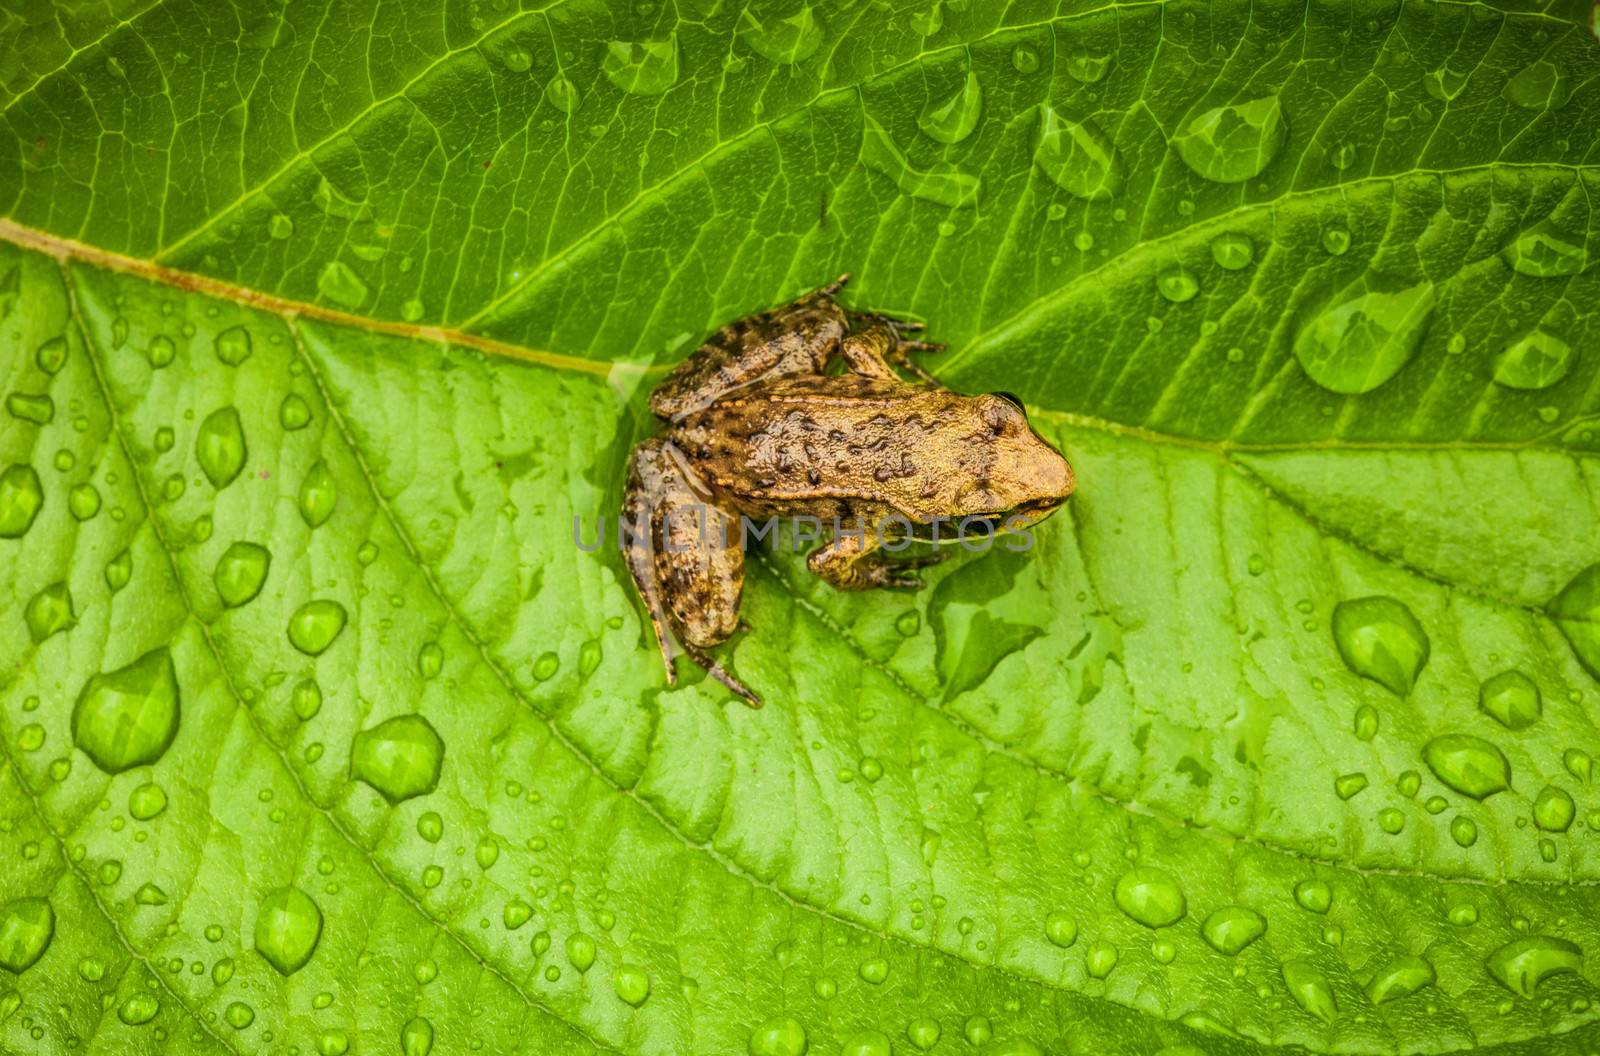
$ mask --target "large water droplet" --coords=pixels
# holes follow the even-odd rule
[[[312,898],[293,885],[270,892],[261,902],[257,910],[254,932],[254,948],[281,974],[287,976],[297,971],[309,961],[320,939],[322,927],[322,913]]]
[[[1194,273],[1183,267],[1177,266],[1162,271],[1156,278],[1157,289],[1164,299],[1176,303],[1182,303],[1192,299],[1199,292],[1200,284]]]
[[[229,1003],[224,1012],[224,1020],[236,1030],[245,1029],[253,1023],[255,1018],[255,1011],[250,1005],[237,1001]]]
[[[1103,79],[1111,63],[1111,55],[1091,52],[1086,49],[1078,48],[1068,53],[1065,58],[1064,66],[1070,76],[1081,83],[1088,84],[1096,83]]]
[[[565,941],[565,950],[568,961],[579,973],[586,973],[593,965],[597,955],[596,943],[592,937],[582,932],[573,932]]]
[[[1567,832],[1575,818],[1575,805],[1571,795],[1559,788],[1552,785],[1548,785],[1539,792],[1534,801],[1532,812],[1536,826],[1543,831],[1558,832]]]
[[[1195,116],[1172,141],[1182,160],[1201,176],[1218,182],[1235,183],[1250,179],[1263,171],[1279,151],[1286,133],[1280,102],[1276,96],[1268,96],[1215,108]]]
[[[1494,718],[1507,728],[1514,731],[1522,730],[1537,721],[1542,715],[1542,696],[1536,684],[1520,671],[1508,669],[1484,681],[1480,688],[1480,710]]]
[[[326,262],[318,274],[317,285],[319,291],[324,298],[348,310],[358,310],[367,300],[369,293],[368,287],[355,271],[342,261],[335,259]]]
[[[331,516],[337,501],[337,494],[332,474],[324,460],[319,459],[308,471],[299,489],[298,504],[301,515],[307,525],[314,529],[320,526]]]
[[[15,392],[7,395],[6,404],[8,411],[13,417],[39,425],[46,425],[54,419],[54,404],[52,398],[46,394],[31,394]]]
[[[57,336],[42,343],[36,351],[35,362],[39,369],[52,376],[58,373],[64,367],[68,354],[68,346],[65,338]]]
[[[281,400],[279,411],[280,426],[287,431],[297,431],[310,423],[312,416],[311,409],[303,397],[296,393],[289,393]]]
[[[179,688],[168,648],[153,649],[123,668],[89,677],[78,697],[71,717],[74,741],[102,771],[113,774],[156,761],[170,745],[178,729],[180,709]]]
[[[228,366],[237,366],[252,354],[252,340],[249,332],[244,326],[235,326],[222,331],[214,338],[214,350],[219,360]]]
[[[1594,678],[1600,679],[1600,564],[1596,564],[1579,573],[1550,604],[1549,611],[1566,638],[1580,662]]]
[[[1581,972],[1583,955],[1580,947],[1565,939],[1542,935],[1534,935],[1513,941],[1499,948],[1488,958],[1487,967],[1491,975],[1510,990],[1526,998],[1532,998],[1543,981],[1555,974]]]
[[[1438,101],[1445,102],[1452,101],[1466,84],[1470,74],[1457,73],[1446,65],[1427,73],[1424,78],[1424,87],[1428,94]]]
[[[1535,329],[1512,342],[1496,359],[1493,379],[1501,385],[1522,390],[1537,390],[1550,387],[1567,375],[1574,358],[1570,347],[1565,341],[1543,330]]]
[[[1045,922],[1045,934],[1051,943],[1062,948],[1068,948],[1074,944],[1078,935],[1078,927],[1075,919],[1071,914],[1061,911],[1049,913]]]
[[[53,938],[56,918],[48,899],[37,897],[25,897],[12,900],[0,908],[0,966],[13,973],[21,973],[37,962],[47,950]]]
[[[370,785],[393,804],[433,791],[438,782],[444,750],[443,741],[428,721],[419,715],[402,715],[389,719],[375,727],[357,734],[352,747],[351,764],[352,776]]]
[[[678,52],[676,38],[674,34],[665,40],[640,42],[611,41],[602,62],[602,71],[609,81],[625,92],[641,95],[656,95],[666,92],[677,81],[679,74]]]
[[[140,1026],[153,1020],[160,1010],[160,1005],[155,996],[146,992],[135,992],[126,998],[119,1006],[117,1012],[118,1018],[124,1023],[130,1026]]]
[[[236,479],[246,461],[247,449],[238,412],[234,407],[229,406],[213,411],[203,422],[196,437],[196,458],[213,487],[220,490]]]
[[[650,978],[646,970],[638,966],[624,963],[618,966],[613,975],[613,988],[618,997],[625,1002],[635,1007],[641,1006],[648,998],[651,988]]]
[[[877,1031],[869,1031],[851,1035],[845,1042],[841,1051],[841,1056],[892,1056],[892,1043],[887,1036]]]
[[[1296,903],[1308,911],[1321,914],[1327,913],[1331,907],[1332,899],[1332,888],[1324,881],[1313,879],[1298,882],[1293,891]]]
[[[748,1046],[750,1056],[804,1056],[808,1048],[807,1034],[800,1023],[792,1018],[784,1017],[770,1020],[757,1027],[750,1036]]]
[[[426,1017],[417,1016],[408,1020],[402,1027],[400,1038],[402,1056],[429,1056],[434,1042],[434,1027]]]
[[[952,144],[963,141],[975,128],[982,114],[983,94],[976,74],[970,71],[966,75],[960,88],[942,103],[929,103],[919,116],[918,125],[929,137],[941,143]]]
[[[1573,243],[1549,221],[1545,220],[1521,234],[1501,251],[1501,259],[1517,273],[1539,278],[1572,276],[1580,272],[1587,266],[1587,253],[1584,247]]]
[[[40,643],[55,634],[73,627],[77,623],[69,588],[65,582],[58,582],[42,588],[25,606],[24,619],[33,643]]]
[[[554,107],[569,115],[575,113],[581,104],[581,96],[578,89],[568,78],[558,73],[546,84],[545,97]]]
[[[330,647],[346,625],[347,617],[344,607],[336,601],[320,599],[304,603],[291,617],[286,630],[291,643],[302,652],[312,656],[320,655]]]
[[[1559,109],[1569,100],[1571,92],[1568,78],[1564,69],[1548,59],[1541,58],[1530,65],[1508,80],[1502,93],[1506,99],[1523,108],[1534,110],[1548,110]]]
[[[1282,975],[1290,994],[1303,1009],[1326,1023],[1331,1023],[1337,1012],[1337,1003],[1334,992],[1325,975],[1317,968],[1308,962],[1297,960],[1287,960],[1282,963]]]
[[[902,192],[916,198],[931,201],[953,208],[976,205],[981,185],[978,177],[961,171],[952,165],[940,163],[925,171],[914,169],[887,131],[869,116],[864,123],[859,160],[868,168],[889,177]]]
[[[814,54],[824,39],[823,27],[811,6],[807,5],[794,14],[783,18],[770,13],[763,20],[747,9],[742,16],[739,28],[740,37],[757,53],[770,61],[784,65],[790,65],[802,62]]]
[[[1213,260],[1225,270],[1240,270],[1252,264],[1254,253],[1254,243],[1250,237],[1241,233],[1229,232],[1219,235],[1211,241],[1210,248]]]
[[[1367,988],[1370,997],[1375,1005],[1409,996],[1433,984],[1436,980],[1435,970],[1430,962],[1423,958],[1415,956],[1402,956],[1390,962],[1379,970]]]
[[[1478,800],[1509,788],[1511,779],[1509,762],[1496,746],[1476,736],[1456,733],[1443,735],[1430,740],[1423,748],[1423,759],[1437,778],[1454,791]]]
[[[36,472],[30,465],[18,463],[9,466],[0,476],[0,538],[20,538],[28,531],[44,501],[42,485]]]
[[[1346,665],[1355,673],[1385,686],[1398,696],[1408,696],[1428,658],[1430,649],[1429,638],[1408,608],[1397,600],[1382,595],[1342,601],[1334,608],[1332,627],[1336,646]]]
[[[1041,105],[1035,139],[1033,160],[1054,183],[1071,194],[1087,200],[1103,200],[1114,196],[1121,188],[1124,176],[1121,160],[1110,140],[1093,123],[1079,123],[1063,118],[1047,105]]]
[[[1394,376],[1413,354],[1425,330],[1435,302],[1434,286],[1426,281],[1392,293],[1370,288],[1366,279],[1346,289],[1344,298],[1319,312],[1300,328],[1294,343],[1294,355],[1312,381],[1335,393],[1351,395],[1369,392]]]
[[[165,810],[168,802],[167,795],[160,785],[147,782],[138,786],[130,792],[128,803],[129,814],[137,820],[146,821],[155,818]]]
[[[915,1048],[923,1052],[931,1050],[937,1043],[942,1032],[938,1021],[928,1017],[918,1017],[907,1023],[906,1036]]]
[[[1267,926],[1265,918],[1254,910],[1241,906],[1225,906],[1216,910],[1207,917],[1201,928],[1202,936],[1211,947],[1227,956],[1235,956],[1265,933]]]
[[[218,561],[214,571],[214,584],[225,607],[238,607],[254,599],[260,591],[270,568],[271,554],[264,547],[250,542],[240,541],[231,544]]]
[[[1164,871],[1149,867],[1139,867],[1128,871],[1119,878],[1114,891],[1114,899],[1118,907],[1133,920],[1152,928],[1167,926],[1177,922],[1184,916],[1186,909],[1185,896],[1176,881]]]

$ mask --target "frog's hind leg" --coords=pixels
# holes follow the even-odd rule
[[[943,349],[944,345],[926,342],[902,340],[893,324],[882,322],[875,322],[863,330],[849,334],[840,344],[839,354],[851,371],[864,376],[900,380],[898,370],[903,370],[930,384],[938,384],[935,378],[909,357],[910,351],[937,351]]]
[[[667,488],[662,467],[664,440],[655,438],[636,445],[630,458],[622,517],[617,527],[624,559],[649,616],[670,687],[676,685],[675,658],[683,650],[675,634],[664,598],[655,560],[657,507]]]

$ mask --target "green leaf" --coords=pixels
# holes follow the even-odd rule
[[[943,1053],[1588,1052],[1600,1046],[1594,708],[1600,583],[1600,81],[1587,4],[1250,3],[1095,6],[946,2],[465,5],[450,3],[248,5],[129,2],[23,6],[0,17],[0,650],[0,1050],[35,1053]],[[593,550],[594,518],[613,515],[652,384],[714,327],[847,272],[850,305],[916,316],[952,347],[928,365],[958,391],[1014,391],[1075,466],[1081,489],[1022,552],[963,556],[932,571],[924,592],[838,594],[782,549],[751,560],[743,612],[754,630],[718,651],[769,703],[753,713],[687,666],[669,691],[614,541]]]

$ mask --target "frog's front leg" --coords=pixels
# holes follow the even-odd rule
[[[881,539],[869,529],[858,532],[841,532],[829,542],[808,554],[807,565],[811,572],[840,590],[863,590],[881,587],[920,588],[923,584],[920,577],[906,570],[942,560],[943,554],[899,559],[880,553]]]
[[[706,499],[706,490],[672,442],[658,436],[635,446],[631,459],[624,503],[623,549],[626,563],[650,616],[670,684],[676,685],[673,661],[680,650],[753,707],[761,707],[760,699],[709,655],[708,649],[728,639],[740,626],[738,617],[743,579],[743,549],[736,520]]]
[[[938,385],[937,381],[908,355],[913,351],[938,351],[944,348],[943,344],[918,341],[906,341],[900,335],[898,327],[902,325],[880,317],[868,317],[876,320],[863,330],[849,334],[840,344],[839,356],[853,373],[869,377],[900,380],[899,370],[904,370],[928,383]]]

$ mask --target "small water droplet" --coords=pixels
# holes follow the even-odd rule
[[[1341,800],[1349,800],[1369,786],[1368,779],[1364,773],[1356,772],[1338,776],[1335,781],[1335,792]]]
[[[161,786],[147,781],[133,789],[128,798],[128,813],[137,820],[147,821],[159,816],[166,808],[168,800],[165,792]]]
[[[889,972],[889,966],[887,960],[880,958],[869,958],[861,963],[858,970],[861,980],[873,985],[880,985],[886,980]]]
[[[41,425],[49,424],[54,418],[54,402],[48,394],[30,394],[13,392],[7,396],[6,405],[9,413],[15,418]]]
[[[798,1021],[785,1017],[766,1021],[751,1033],[748,1044],[749,1056],[804,1056],[808,1048],[808,1040],[805,1030]]]
[[[1581,972],[1583,955],[1580,947],[1565,939],[1543,935],[1534,935],[1513,941],[1497,949],[1487,960],[1487,967],[1491,975],[1504,986],[1525,998],[1533,999],[1540,984],[1552,975]]]
[[[0,538],[20,538],[28,531],[44,502],[44,494],[41,482],[36,472],[30,465],[15,462],[0,474]]]
[[[1541,58],[1522,70],[1507,81],[1502,93],[1505,98],[1517,105],[1526,109],[1542,111],[1559,109],[1569,100],[1571,92],[1568,75],[1562,67],[1548,59]]]
[[[1358,148],[1352,143],[1346,141],[1337,145],[1328,155],[1330,163],[1336,170],[1341,171],[1349,169],[1355,162],[1358,156]]]
[[[1281,970],[1284,981],[1292,997],[1304,1010],[1326,1023],[1331,1023],[1337,1014],[1337,1003],[1334,992],[1325,975],[1317,968],[1308,962],[1299,960],[1288,960],[1283,962]]]
[[[104,577],[109,590],[114,593],[121,590],[131,579],[132,567],[131,553],[125,549],[107,563],[104,572]]]
[[[1040,66],[1040,60],[1037,51],[1028,45],[1018,44],[1011,52],[1011,64],[1016,71],[1023,74],[1030,74],[1036,72]]]
[[[902,192],[916,198],[955,208],[976,205],[982,183],[977,176],[962,171],[954,165],[941,162],[926,170],[914,169],[888,132],[870,116],[864,122],[859,158],[865,167],[890,178]]]
[[[1451,836],[1458,845],[1464,848],[1472,846],[1477,840],[1477,826],[1471,818],[1464,815],[1459,815],[1452,820],[1450,827]]]
[[[307,655],[316,656],[327,650],[337,638],[346,625],[347,615],[343,606],[334,600],[318,599],[306,603],[299,607],[289,620],[287,632],[290,641],[299,650]]]
[[[664,40],[639,42],[610,41],[602,61],[602,72],[611,83],[626,92],[638,95],[656,95],[666,92],[677,81],[679,74],[678,50],[675,34]]]
[[[1227,956],[1235,956],[1263,935],[1267,928],[1267,922],[1261,914],[1246,907],[1233,905],[1221,907],[1210,914],[1202,924],[1201,933],[1206,942],[1214,949]]]
[[[306,401],[298,393],[290,393],[285,396],[280,404],[279,413],[280,426],[287,431],[297,431],[309,424],[312,418],[312,412]]]
[[[238,412],[233,406],[227,406],[214,411],[202,422],[196,438],[196,459],[214,488],[220,490],[228,486],[238,477],[247,457],[247,449]]]
[[[1435,983],[1436,975],[1432,964],[1424,958],[1413,956],[1401,956],[1391,961],[1379,970],[1367,988],[1368,995],[1374,1004],[1380,1004],[1410,996]]]
[[[214,569],[214,584],[224,606],[231,608],[246,604],[259,594],[270,568],[271,554],[264,547],[246,541],[236,541],[224,552]]]
[[[763,20],[747,9],[740,18],[739,35],[755,52],[770,61],[782,65],[793,65],[803,62],[816,52],[824,40],[824,29],[811,6],[807,5],[794,14],[783,18],[771,13]]]
[[[308,526],[314,529],[322,525],[331,515],[337,503],[337,493],[333,476],[325,460],[319,459],[308,471],[301,484],[298,496],[298,506],[303,519]]]
[[[954,144],[966,139],[976,127],[982,113],[983,93],[976,74],[969,71],[957,91],[941,103],[930,102],[919,115],[918,124],[922,131],[935,141],[946,144]]]
[[[1255,246],[1251,238],[1245,234],[1234,232],[1227,232],[1219,235],[1211,240],[1209,248],[1213,259],[1218,266],[1226,270],[1242,270],[1253,262]]]
[[[1200,286],[1198,279],[1191,271],[1182,267],[1174,267],[1161,272],[1156,280],[1158,290],[1163,297],[1171,302],[1180,303],[1190,300],[1198,293]]]
[[[36,351],[35,362],[39,369],[52,376],[58,373],[64,367],[68,354],[68,346],[65,337],[56,337],[43,342]]]
[[[1426,74],[1423,82],[1425,90],[1432,97],[1441,102],[1450,102],[1458,95],[1467,82],[1468,74],[1457,73],[1445,65]]]
[[[1549,611],[1582,665],[1595,679],[1600,679],[1600,563],[1589,567],[1578,574],[1550,604]],[[4,501],[0,498],[0,509],[4,509]]]
[[[1085,959],[1085,970],[1090,977],[1103,980],[1109,976],[1119,960],[1119,952],[1116,946],[1104,940],[1096,940],[1087,949]]]
[[[153,1020],[160,1011],[160,1004],[154,996],[146,992],[135,992],[129,996],[118,1006],[117,1013],[119,1019],[125,1024],[131,1026],[138,1026],[146,1024]]]
[[[229,1004],[224,1012],[224,1019],[232,1027],[239,1030],[245,1029],[252,1024],[255,1018],[255,1013],[252,1007],[242,1002],[234,1001]]]
[[[286,886],[270,893],[262,899],[257,909],[254,931],[254,946],[258,953],[282,975],[287,976],[297,971],[309,961],[320,940],[322,928],[322,914],[314,900],[296,887]]]
[[[36,963],[48,949],[54,936],[55,916],[51,903],[43,897],[23,897],[13,899],[0,908],[0,966],[12,973],[21,973]]]
[[[877,1031],[867,1031],[852,1035],[845,1041],[841,1051],[841,1056],[892,1056],[892,1043],[887,1036]]]
[[[237,366],[249,358],[252,353],[252,339],[249,331],[244,326],[235,326],[219,332],[214,339],[214,348],[217,358],[226,365]]]
[[[567,77],[558,73],[550,79],[545,88],[545,98],[557,109],[566,114],[571,115],[579,109],[581,102],[581,96],[577,88]],[[418,311],[418,318],[422,314]],[[417,302],[420,310],[421,305]]]
[[[1509,763],[1499,749],[1488,741],[1471,735],[1455,733],[1432,738],[1423,748],[1423,759],[1437,778],[1448,787],[1461,794],[1479,800],[1509,788],[1511,779]]]
[[[1522,730],[1538,721],[1542,713],[1542,696],[1537,686],[1520,671],[1506,670],[1484,681],[1480,687],[1479,708],[1512,731]]]
[[[146,653],[123,668],[90,676],[80,693],[73,710],[72,725],[74,741],[102,771],[113,774],[156,761],[165,752],[178,730],[180,704],[178,684],[169,651],[163,647]]]
[[[416,1016],[406,1021],[402,1028],[400,1038],[402,1056],[429,1056],[434,1042],[434,1029],[428,1018]]]
[[[1299,882],[1294,889],[1294,900],[1304,909],[1310,912],[1321,914],[1327,913],[1331,907],[1333,897],[1331,887],[1324,881],[1311,879]]]
[[[339,260],[334,259],[326,262],[318,274],[317,284],[320,294],[326,299],[341,307],[352,311],[361,308],[369,296],[369,288],[350,266]]]
[[[65,582],[58,582],[44,587],[30,599],[24,610],[24,620],[33,643],[41,643],[56,633],[67,630],[76,625],[77,621],[69,588]]]
[[[274,213],[268,221],[268,233],[271,238],[281,240],[287,239],[292,236],[294,229],[294,222],[288,215],[281,213]]]
[[[297,718],[303,722],[308,721],[319,713],[323,702],[323,695],[319,685],[314,679],[305,679],[296,684],[291,696],[291,706]]]
[[[1128,871],[1119,878],[1114,891],[1114,900],[1119,908],[1132,919],[1148,927],[1156,928],[1174,924],[1183,917],[1186,911],[1186,901],[1182,890],[1174,879],[1164,871],[1149,867],[1139,867]]]
[[[1535,329],[1512,342],[1496,359],[1493,379],[1501,385],[1521,390],[1540,390],[1555,384],[1566,376],[1575,358],[1569,345],[1559,338],[1543,330]]]
[[[1121,160],[1110,140],[1094,124],[1075,122],[1062,117],[1048,105],[1041,105],[1034,144],[1033,162],[1059,187],[1077,197],[1089,200],[1103,200],[1114,196],[1121,188],[1124,176]]]
[[[393,804],[433,791],[438,782],[444,751],[444,743],[430,723],[420,715],[404,715],[394,717],[356,735],[352,748],[351,775],[368,784]]]
[[[1517,273],[1539,278],[1564,277],[1578,274],[1587,266],[1587,252],[1582,245],[1574,244],[1565,233],[1561,232],[1547,219],[1521,234],[1501,251],[1501,259]]]
[[[1532,811],[1535,824],[1541,830],[1551,832],[1567,832],[1575,818],[1576,810],[1572,797],[1565,791],[1552,785],[1547,785],[1535,796]]]
[[[1250,179],[1261,173],[1278,153],[1287,132],[1280,103],[1276,96],[1265,96],[1244,102],[1217,107],[1195,116],[1171,142],[1181,159],[1199,175],[1216,182],[1235,183]]]
[[[1069,75],[1080,83],[1089,84],[1097,83],[1104,78],[1111,63],[1111,56],[1107,54],[1097,54],[1081,48],[1072,50],[1066,57],[1064,65]]]
[[[428,811],[419,816],[417,823],[417,833],[425,840],[430,843],[436,843],[442,838],[443,830],[443,819],[436,811]]]

